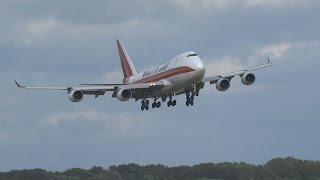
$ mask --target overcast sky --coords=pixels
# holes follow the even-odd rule
[[[143,165],[153,163],[161,163],[169,166],[190,165],[206,162],[242,161],[261,165],[272,158],[292,156],[303,159],[320,160],[320,113],[319,109],[320,93],[320,86],[318,78],[320,63],[320,0],[161,0],[134,0],[130,1],[112,0],[0,0],[0,8],[0,171],[28,168],[42,168],[52,170],[63,170],[74,167],[89,168],[94,165],[106,167],[124,163],[137,163]],[[181,53],[191,50],[196,51],[206,65],[207,75],[229,72],[241,68],[266,63],[266,57],[271,56],[274,62],[273,66],[256,72],[257,82],[251,86],[242,85],[239,78],[233,78],[231,89],[226,92],[218,92],[214,86],[206,85],[195,100],[195,107],[185,107],[185,96],[177,97],[177,107],[169,108],[164,105],[159,109],[140,112],[140,102],[121,102],[110,97],[110,93],[97,98],[87,96],[79,103],[73,103],[68,100],[66,91],[36,91],[18,89],[13,82],[15,79],[26,85],[43,85],[54,86],[77,85],[81,83],[113,83],[122,81],[122,74],[116,44],[117,37],[122,39],[138,71],[166,62]]]

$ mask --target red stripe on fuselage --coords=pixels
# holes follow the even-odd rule
[[[134,83],[143,83],[154,82],[168,78],[174,76],[181,74],[187,73],[190,72],[195,71],[195,70],[191,68],[186,66],[183,66],[181,67],[170,69],[166,71],[162,72],[158,74],[152,75],[140,80],[133,82]]]

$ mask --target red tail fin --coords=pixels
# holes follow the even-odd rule
[[[123,82],[126,83],[127,83],[128,78],[132,76],[137,74],[137,73],[133,64],[122,42],[118,38],[117,43],[117,45],[119,54],[122,67],[124,77]]]

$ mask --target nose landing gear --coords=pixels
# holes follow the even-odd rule
[[[189,105],[193,106],[194,104],[194,99],[195,93],[191,93],[193,94],[190,96],[190,92],[187,92],[186,95],[186,106],[190,106]]]
[[[194,87],[192,92],[189,92],[191,91],[186,92],[186,106],[190,106],[189,105],[193,106],[194,104],[194,98],[195,96],[199,96],[199,90],[198,90],[195,88]]]

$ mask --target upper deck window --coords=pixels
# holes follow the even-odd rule
[[[197,54],[190,54],[188,55],[186,56],[188,57],[197,56]]]

